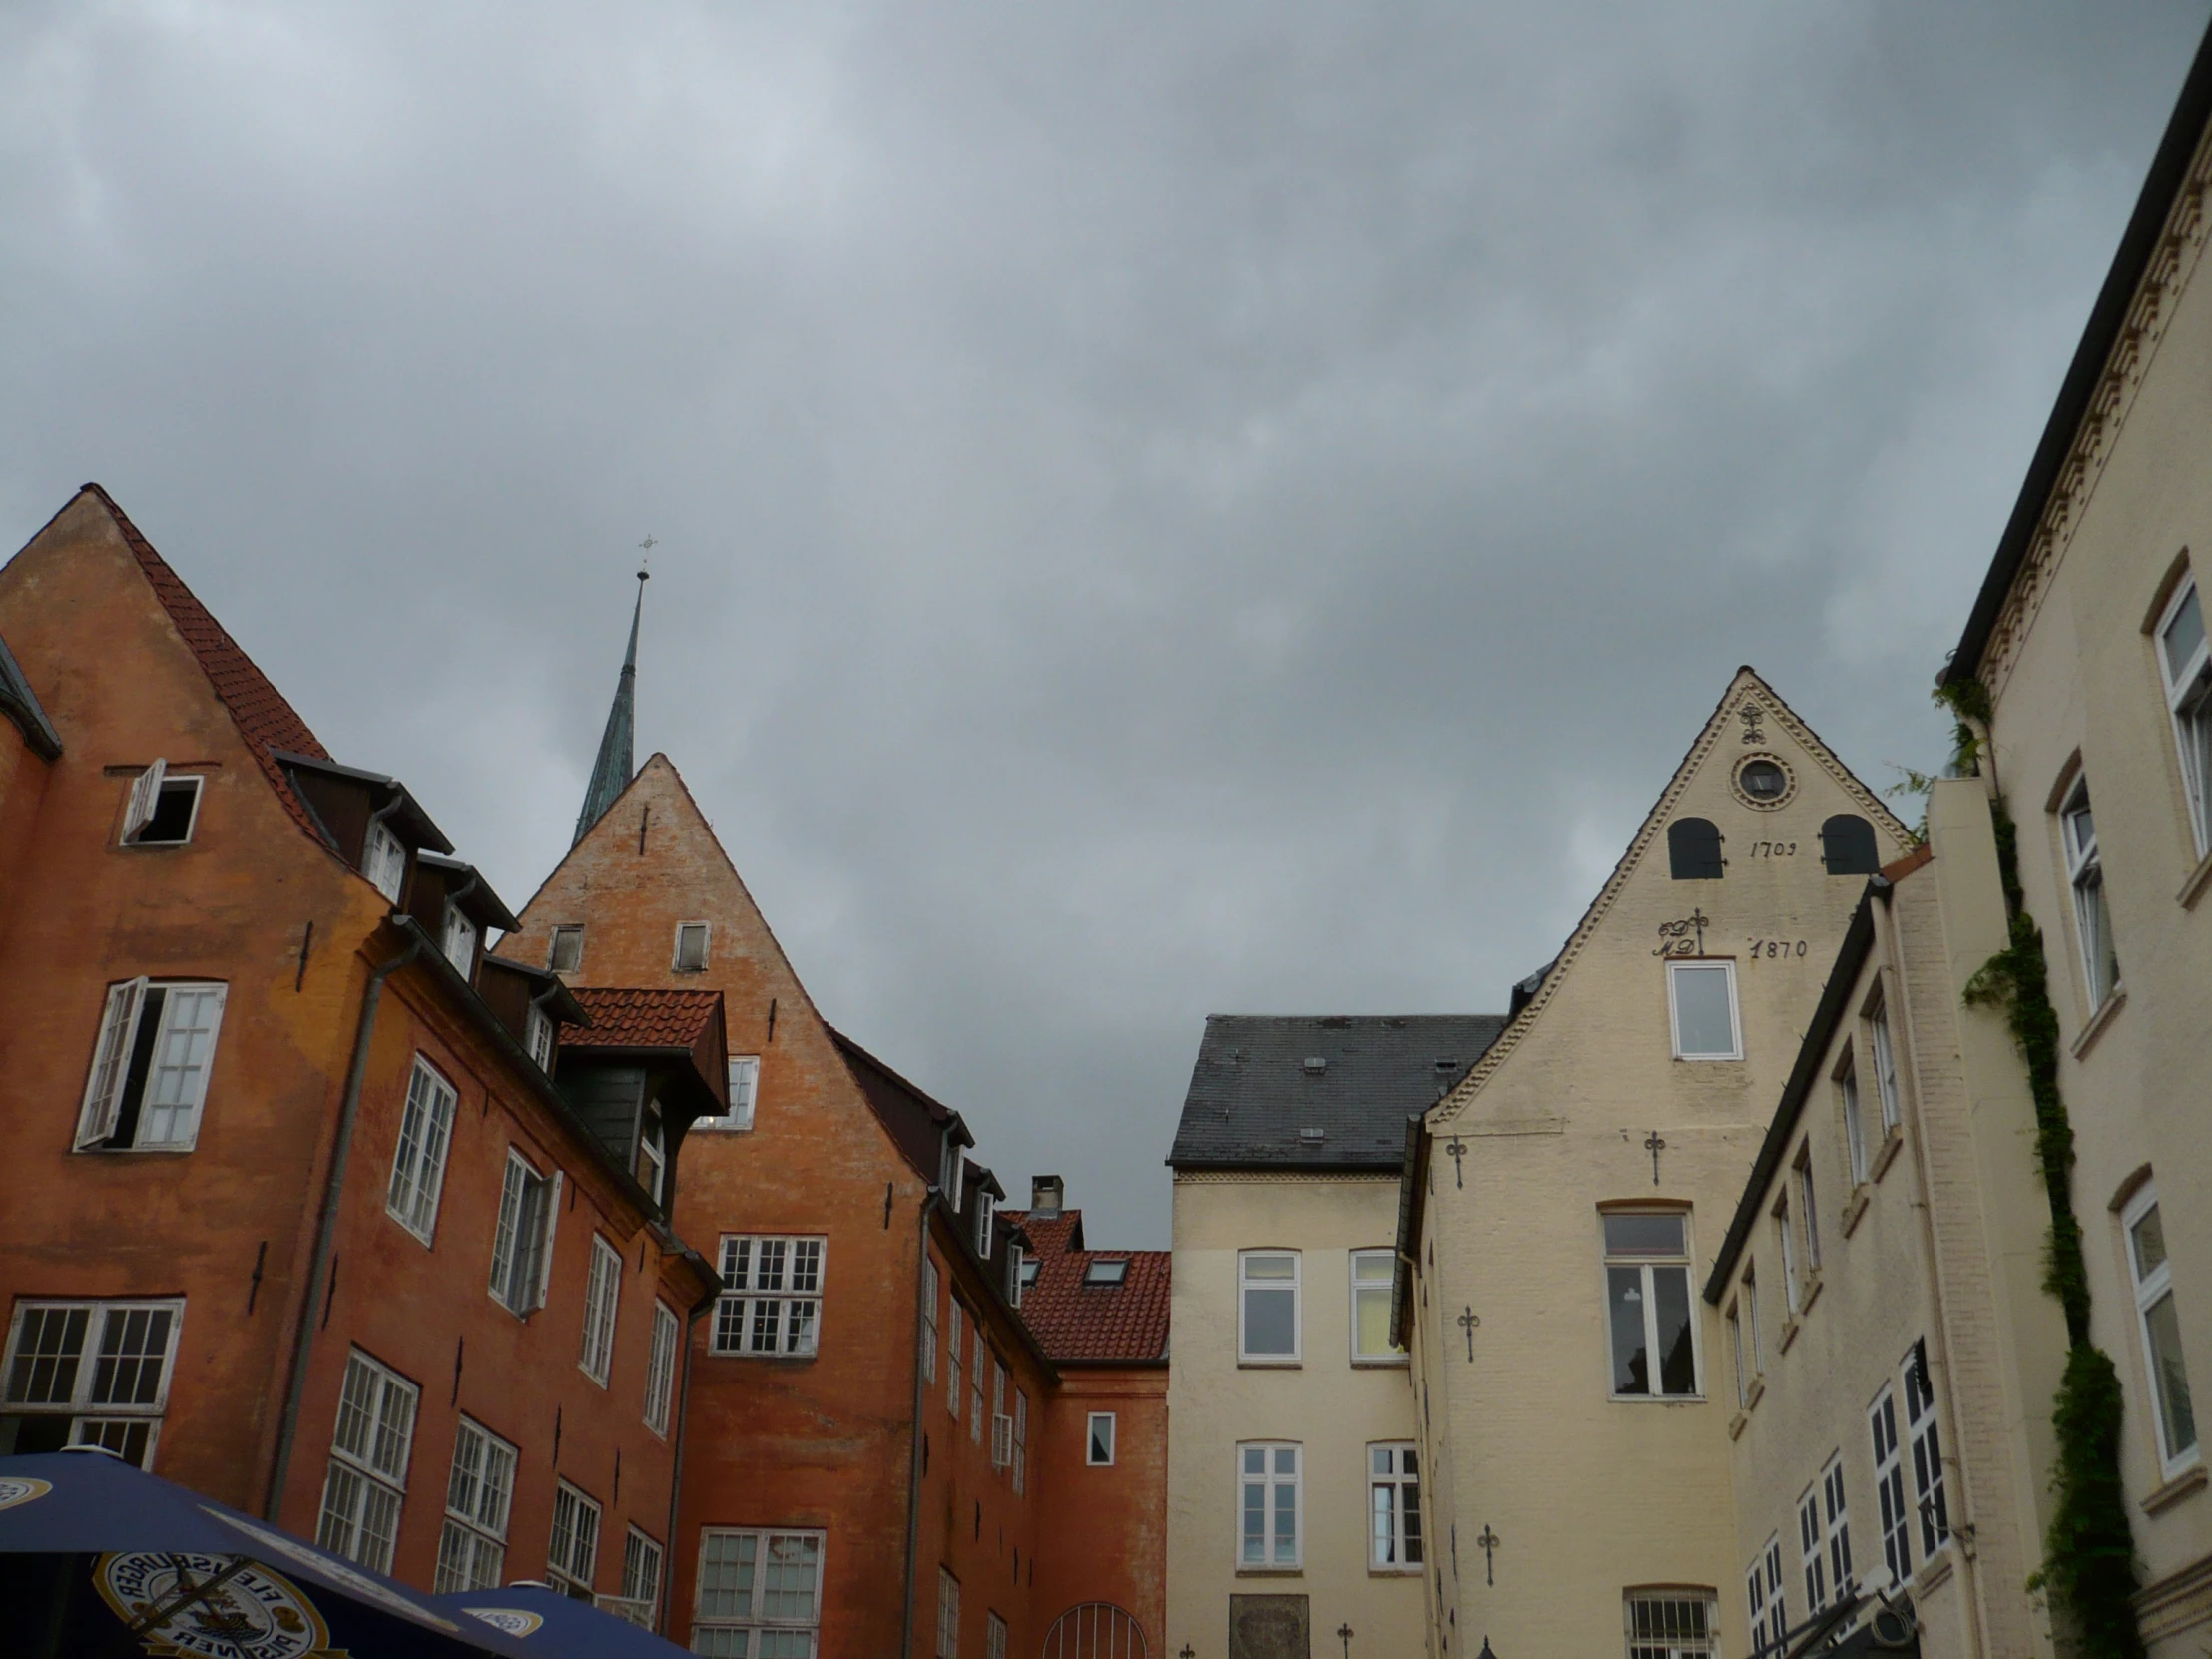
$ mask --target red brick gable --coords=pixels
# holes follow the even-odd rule
[[[1036,1281],[1023,1292],[1021,1314],[1040,1344],[1054,1362],[1158,1362],[1166,1359],[1170,1318],[1171,1256],[1169,1252],[1070,1249],[1071,1242],[1081,1236],[1081,1210],[1067,1210],[1050,1219],[1016,1211],[1001,1212],[1028,1236],[1039,1269]],[[1101,1259],[1128,1263],[1123,1283],[1117,1287],[1084,1285],[1088,1264]]]

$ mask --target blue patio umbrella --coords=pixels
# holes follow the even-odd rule
[[[675,1659],[688,1651],[620,1618],[540,1584],[519,1583],[500,1589],[446,1594],[430,1598],[438,1609],[490,1623],[521,1640],[527,1650],[543,1659]]]
[[[458,1617],[421,1594],[276,1528],[94,1449],[0,1457],[0,1625],[12,1634],[6,1652],[30,1659],[322,1659],[340,1653],[359,1659],[473,1659],[486,1653],[524,1659],[535,1651],[486,1621]]]

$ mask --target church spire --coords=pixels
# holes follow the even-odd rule
[[[625,658],[619,675],[617,688],[572,840],[574,846],[613,804],[633,778],[636,660],[644,585],[650,578],[642,563],[637,575],[639,585]],[[649,549],[653,542],[650,536],[643,545]]]

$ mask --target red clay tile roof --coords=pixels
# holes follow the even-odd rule
[[[1081,1235],[1081,1210],[1063,1210],[1058,1217],[1044,1218],[1018,1211],[1001,1212],[1027,1234],[1040,1272],[1023,1294],[1021,1314],[1040,1344],[1054,1362],[1158,1362],[1166,1359],[1170,1317],[1170,1252],[1159,1251],[1076,1250],[1069,1245]],[[1119,1287],[1087,1286],[1082,1282],[1089,1263],[1099,1260],[1127,1261],[1125,1281]]]
[[[109,512],[155,593],[199,663],[276,792],[300,826],[320,843],[326,838],[270,752],[280,749],[324,760],[330,758],[303,720],[152,546],[108,493],[95,482],[84,486]]]
[[[591,1019],[588,1027],[565,1023],[562,1028],[562,1043],[574,1047],[694,1049],[713,1022],[722,997],[719,991],[645,988],[599,988],[576,986],[572,992]]]

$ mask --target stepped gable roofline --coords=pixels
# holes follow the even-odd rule
[[[279,748],[271,750],[272,757],[287,769],[308,771],[363,784],[385,792],[385,805],[396,798],[399,804],[388,821],[398,827],[416,849],[451,855],[455,848],[404,784],[394,777],[340,764],[325,757],[315,757]]]
[[[1171,1252],[1092,1250],[1083,1248],[1081,1209],[1069,1209],[1053,1217],[1018,1211],[1003,1212],[1027,1233],[1038,1270],[1036,1281],[1025,1290],[1020,1313],[1041,1346],[1061,1369],[1164,1367],[1168,1362],[1172,1277]],[[1094,1259],[1126,1262],[1123,1283],[1113,1286],[1085,1284],[1088,1267]]]
[[[300,716],[160,555],[103,487],[88,481],[79,492],[93,497],[109,514],[188,649],[192,652],[266,777],[302,830],[327,847],[328,837],[291,785],[276,755],[278,751],[328,761],[329,755]]]
[[[27,745],[43,759],[50,762],[59,758],[62,752],[62,742],[4,638],[0,638],[0,709],[19,729]]]
[[[1298,1170],[1345,1173],[1393,1173],[1401,1167],[1405,1115],[1425,1111],[1481,1057],[1507,1023],[1503,1014],[1428,1015],[1395,1016],[1209,1015],[1168,1164],[1178,1170]]]
[[[2099,413],[2099,394],[2117,355],[2129,355],[2136,346],[2130,320],[2146,281],[2169,247],[2168,226],[2182,202],[2212,114],[2212,26],[2200,43],[2096,299],[1956,647],[1937,676],[1938,686],[1961,676],[1979,676],[1986,653],[2086,424]]]
[[[1913,836],[1873,791],[1857,778],[1750,665],[1740,667],[1613,869],[1539,983],[1477,1063],[1425,1117],[1430,1130],[1438,1131],[1456,1121],[1489,1077],[1542,1016],[1599,924],[1609,913],[1627,881],[1659,835],[1689,782],[1725,732],[1731,712],[1747,698],[1756,695],[1768,706],[1766,711],[1847,794],[1856,806],[1903,843]]]

